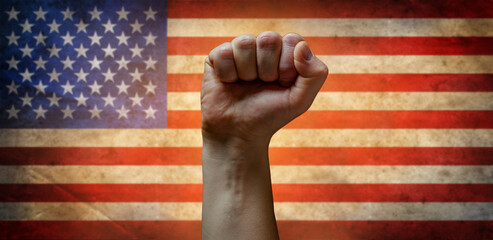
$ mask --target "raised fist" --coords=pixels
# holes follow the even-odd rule
[[[264,32],[256,37],[252,35],[242,35],[237,37],[231,42],[223,43],[211,51],[206,59],[201,91],[202,123],[203,138],[212,140],[227,141],[234,138],[244,140],[248,142],[268,142],[275,132],[309,108],[328,75],[328,67],[314,55],[305,40],[299,34],[289,33],[283,37],[275,32]]]

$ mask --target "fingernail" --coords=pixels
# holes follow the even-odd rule
[[[302,52],[303,57],[306,61],[310,60],[313,56],[313,52],[310,49],[308,45],[305,41],[303,41]]]

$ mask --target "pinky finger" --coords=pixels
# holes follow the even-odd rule
[[[235,82],[238,78],[235,65],[233,51],[231,43],[227,42],[220,45],[211,51],[208,58],[213,67],[218,78],[223,82]]]

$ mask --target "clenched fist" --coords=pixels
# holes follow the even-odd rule
[[[252,35],[242,35],[229,42],[220,45],[211,51],[206,59],[201,92],[202,120],[202,127],[204,138],[223,141],[236,138],[249,142],[268,141],[276,131],[307,110],[327,77],[328,69],[326,65],[314,56],[308,45],[299,34],[290,33],[283,37],[274,32],[264,32],[256,37]]]

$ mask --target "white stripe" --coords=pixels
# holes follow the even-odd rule
[[[493,19],[439,19],[404,19],[400,18],[384,19],[313,19],[315,18],[305,19],[300,18],[292,19],[281,19],[277,18],[257,19],[232,19],[228,18],[194,19],[178,19],[170,18],[168,21],[168,36],[173,37],[206,37],[237,36],[243,34],[252,34],[257,35],[264,31],[274,31],[283,35],[290,32],[294,32],[304,36],[493,36]]]
[[[282,129],[273,136],[270,146],[275,147],[493,147],[493,129]],[[201,129],[7,129],[1,129],[0,134],[0,147],[202,147]]]
[[[309,110],[488,110],[493,110],[493,92],[319,92],[312,105]],[[168,110],[191,110],[200,111],[200,92],[168,92]]]
[[[379,202],[347,203],[308,202],[304,203],[294,202],[275,202],[274,207],[277,220],[347,220],[354,221],[361,220],[365,221],[370,220],[422,220],[426,221],[435,220],[493,220],[493,203],[383,203]],[[1,202],[0,207],[0,220],[56,220],[75,221],[79,220],[86,221],[105,221],[126,220],[130,221],[173,220],[183,221],[188,220],[201,220],[201,203],[192,202],[176,203],[134,203],[70,202],[52,202],[48,203],[36,202]]]
[[[346,55],[342,56],[328,55],[320,55],[318,56],[328,67],[331,74],[340,73],[419,73],[423,74],[428,73],[436,74],[445,73],[483,73],[481,74],[493,73],[493,56],[487,55],[385,55],[370,55],[366,56],[356,55]],[[168,55],[167,62],[167,69],[168,73],[177,74],[192,74],[203,73],[204,63],[206,55]]]
[[[413,184],[425,183],[438,184],[481,183],[493,183],[493,166],[478,166],[472,165],[462,166],[357,166],[271,166],[272,183],[281,184],[295,184],[299,183],[316,184],[366,184],[370,183]],[[0,184],[88,184],[93,183],[106,184],[200,184],[202,180],[202,166],[58,166],[42,166],[32,165],[30,166],[0,166]]]

